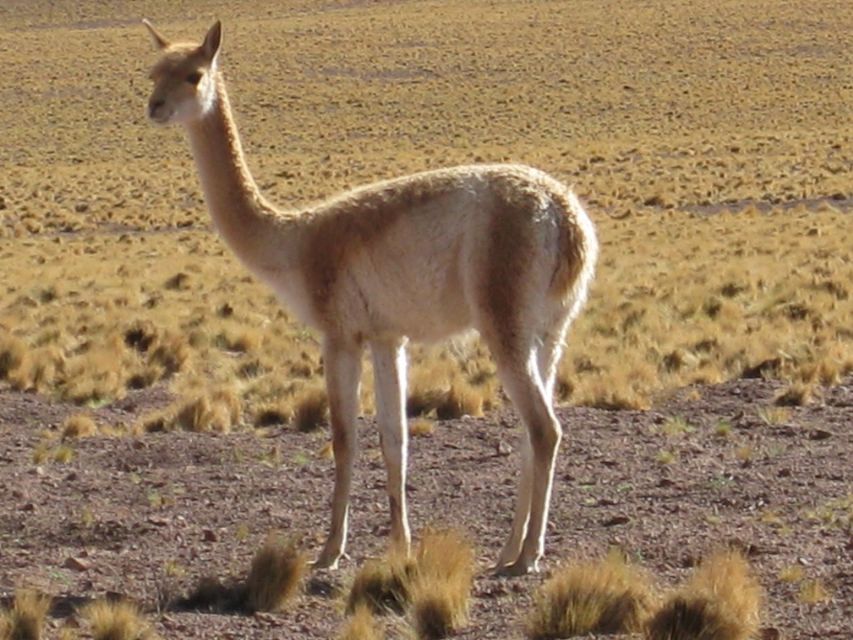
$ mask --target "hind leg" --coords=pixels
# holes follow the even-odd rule
[[[522,459],[522,472],[513,527],[505,548],[509,556],[518,546],[518,538],[522,538],[517,558],[497,568],[500,573],[507,575],[518,575],[538,570],[538,562],[544,552],[544,535],[547,522],[555,459],[561,438],[562,430],[550,405],[539,372],[538,355],[532,341],[527,349],[496,354],[499,375],[505,391],[511,400],[524,425],[529,446],[527,460]],[[502,561],[510,559],[502,554]]]
[[[533,457],[529,435],[525,428],[521,436],[520,456],[521,460],[521,473],[518,486],[514,516],[510,535],[500,553],[494,569],[498,571],[517,560],[527,531],[530,509],[532,490],[533,466]]]
[[[558,366],[563,352],[565,335],[569,324],[569,319],[564,319],[543,334],[537,354],[538,367],[547,403],[552,407]]]

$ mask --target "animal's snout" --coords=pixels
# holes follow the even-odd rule
[[[165,105],[165,100],[162,98],[156,98],[152,97],[149,101],[148,109],[149,117],[156,120],[158,110]]]

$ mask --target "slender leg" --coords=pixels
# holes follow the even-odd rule
[[[515,513],[509,538],[502,549],[494,570],[499,570],[503,567],[512,563],[518,558],[527,529],[530,512],[532,490],[533,460],[529,435],[525,429],[521,435],[521,474],[517,492]]]
[[[335,341],[327,338],[323,345],[324,367],[328,394],[333,448],[335,463],[335,482],[332,503],[332,515],[328,537],[323,549],[314,564],[316,568],[336,568],[345,547],[347,533],[349,498],[352,479],[352,471],[357,445],[355,424],[359,405],[358,397],[361,368],[361,350],[359,346],[351,343]]]
[[[539,375],[536,350],[530,350],[526,364],[498,360],[498,368],[504,388],[520,416],[528,433],[532,454],[532,484],[530,492],[530,512],[526,531],[519,555],[515,561],[498,569],[503,575],[517,575],[538,571],[538,562],[544,551],[544,535],[547,522],[555,459],[561,438],[561,428],[546,398],[546,393]]]
[[[538,350],[538,360],[539,372],[545,393],[545,397],[549,406],[553,406],[553,397],[558,365],[563,351],[564,339],[569,322],[563,320],[562,325],[554,328],[542,337],[542,342]]]
[[[407,448],[408,434],[405,410],[406,394],[406,357],[404,341],[371,343],[375,378],[377,420],[380,431],[381,444],[387,472],[387,489],[389,501],[391,521],[390,537],[392,545],[395,549],[408,554],[411,538],[408,522],[405,489],[407,469]]]

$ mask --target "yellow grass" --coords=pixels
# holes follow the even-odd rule
[[[37,640],[41,638],[46,616],[50,608],[51,598],[31,590],[18,590],[15,594],[14,602],[10,609],[0,611],[0,640]]]
[[[653,591],[648,576],[641,570],[629,564],[619,555],[612,553],[604,560],[567,565],[557,570],[538,590],[534,598],[533,608],[527,622],[527,636],[535,640],[566,637],[596,633],[600,634],[631,633],[639,631],[648,616],[654,603]]]
[[[300,0],[259,21],[251,2],[237,8],[200,0],[194,14],[221,17],[226,31],[224,64],[252,170],[271,199],[290,207],[378,178],[456,163],[518,161],[538,166],[575,185],[600,230],[601,260],[588,307],[574,325],[559,373],[558,397],[576,404],[622,409],[645,409],[661,394],[690,383],[723,381],[751,371],[796,385],[833,384],[853,371],[849,203],[853,174],[844,150],[853,130],[841,77],[824,63],[850,64],[845,15],[836,3],[791,2],[637,3],[545,3],[511,0],[401,4],[389,12],[369,4],[348,4],[332,15]],[[96,407],[137,389],[163,383],[189,403],[201,389],[235,382],[249,424],[272,402],[289,417],[295,397],[321,380],[318,338],[281,311],[269,290],[252,280],[212,233],[183,135],[148,125],[140,115],[147,93],[146,67],[154,60],[134,3],[88,4],[86,27],[65,32],[80,20],[71,7],[35,0],[3,18],[0,66],[6,70],[0,165],[0,381]],[[412,349],[413,414],[476,415],[501,401],[493,366],[479,343],[460,361],[452,348]],[[190,20],[166,0],[152,0],[145,9],[169,35],[198,38],[208,19]],[[807,385],[787,401],[808,401]],[[818,46],[821,55],[797,55]],[[94,140],[91,113],[99,114]],[[63,47],[43,46],[60,37]]]
[[[337,636],[338,640],[383,640],[385,635],[380,623],[376,619],[370,607],[363,605],[359,605],[352,614],[346,620],[340,632]]]
[[[134,604],[125,600],[115,602],[103,600],[99,600],[85,607],[82,612],[83,617],[89,624],[93,640],[156,640],[157,637],[146,620],[142,616],[138,607]]]
[[[416,568],[410,589],[410,603],[413,626],[419,638],[424,639],[444,638],[460,630],[467,620],[474,572],[474,558],[473,549],[464,537],[453,531],[427,531],[420,541],[415,553]]]
[[[307,570],[307,559],[294,540],[287,540],[279,536],[274,535],[269,537],[265,544],[255,555],[246,582],[246,606],[249,611],[282,611],[299,592],[302,580]]]
[[[97,423],[87,414],[75,414],[65,420],[61,428],[63,439],[88,437],[94,435],[98,432]]]
[[[748,563],[739,552],[723,551],[716,553],[705,559],[683,587],[671,595],[649,621],[646,630],[646,637],[650,640],[686,640],[690,638],[700,638],[704,640],[748,640],[757,633],[762,595],[760,586],[751,573]]]
[[[351,613],[362,607],[367,607],[376,614],[389,612],[402,613],[409,602],[411,578],[415,570],[415,563],[401,554],[393,553],[382,559],[367,559],[356,573],[349,591],[346,609]]]

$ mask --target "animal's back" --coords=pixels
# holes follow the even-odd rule
[[[508,308],[526,303],[527,289],[550,291],[549,296],[561,298],[568,294],[566,283],[579,272],[575,261],[583,259],[584,226],[574,219],[583,210],[572,210],[568,188],[542,172],[522,165],[473,165],[422,173],[365,187],[335,198],[316,210],[314,237],[306,248],[306,283],[325,322],[341,327],[355,327],[363,336],[386,333],[424,340],[439,339],[475,324],[484,304],[492,307],[491,313],[506,313]]]

